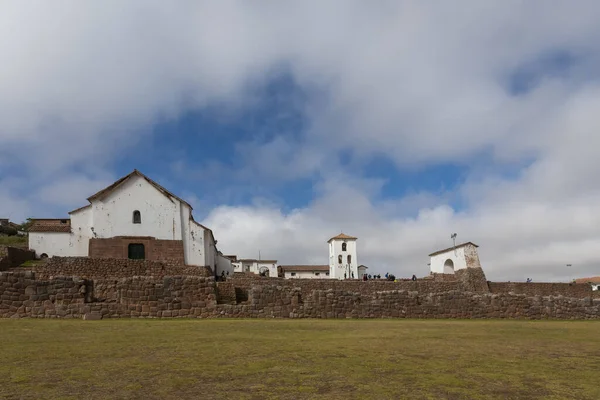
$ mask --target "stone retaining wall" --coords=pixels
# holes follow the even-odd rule
[[[206,318],[229,317],[260,318],[513,318],[600,319],[600,299],[553,296],[529,296],[524,294],[504,293],[498,294],[483,292],[476,293],[459,290],[431,293],[409,290],[353,291],[336,284],[337,288],[323,289],[272,284],[254,285],[249,289],[247,302],[239,304],[221,304],[220,293],[233,303],[235,285],[231,282],[216,283],[213,277],[187,276],[164,277],[161,281],[151,277],[133,277],[115,280],[96,280],[58,277],[47,280],[37,279],[34,272],[2,272],[0,276],[0,317],[71,318],[92,318],[149,317],[195,317]]]
[[[507,282],[489,282],[488,285],[492,293],[507,293],[524,294],[530,296],[540,296],[561,295],[567,297],[573,297],[577,298],[592,297],[598,292],[594,293],[591,289],[591,285],[584,283],[579,284],[573,283],[541,283]]]
[[[54,276],[73,276],[90,279],[108,280],[112,280],[137,276],[154,277],[152,278],[161,279],[166,276],[201,276],[205,277],[210,276],[210,272],[206,267],[184,266],[174,261],[161,261],[99,258],[77,257],[51,257],[45,264],[26,268],[36,272],[37,279],[48,279]]]
[[[27,261],[35,259],[35,252],[25,249],[9,246],[0,246],[0,271],[4,271],[10,268],[16,267]]]

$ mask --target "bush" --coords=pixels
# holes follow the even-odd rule
[[[0,233],[4,234],[8,236],[14,236],[18,234],[17,228],[16,230],[15,228],[8,226],[0,226]]]

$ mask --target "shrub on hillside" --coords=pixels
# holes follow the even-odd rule
[[[17,228],[16,230],[15,228],[8,226],[0,226],[0,234],[4,234],[8,236],[14,236],[18,234]]]

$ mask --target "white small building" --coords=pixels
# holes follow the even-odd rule
[[[282,265],[281,268],[283,274],[285,278],[290,279],[326,279],[330,278],[330,269],[329,265]]]
[[[359,265],[358,268],[358,278],[360,279],[364,278],[362,277],[367,274],[367,271],[368,267],[364,265]]]
[[[232,261],[233,268],[235,272],[241,272],[252,273],[272,277],[278,277],[277,260],[268,260],[246,259],[237,259],[234,261]]]
[[[329,265],[280,265],[279,268],[283,277],[291,279],[359,279],[363,277],[359,271],[357,259],[357,251],[356,242],[358,238],[341,233],[340,234],[328,240],[329,250]],[[364,274],[367,268],[362,265],[360,271]]]
[[[474,268],[481,267],[477,250],[478,246],[471,242],[467,242],[446,249],[437,251],[429,255],[430,259],[430,273],[438,273],[453,274],[456,270],[468,268]]]
[[[233,271],[230,260],[219,253],[213,233],[210,229],[195,221],[192,214],[192,206],[140,172],[135,170],[87,199],[89,204],[70,212],[70,218],[58,219],[35,219],[29,230],[29,248],[35,251],[38,257],[67,256],[86,256],[100,258],[125,258],[159,260],[176,260],[183,265],[211,267],[217,276],[223,271]]]

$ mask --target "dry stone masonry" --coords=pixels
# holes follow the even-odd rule
[[[0,246],[0,271],[3,271],[13,267],[17,267],[26,261],[33,260],[35,257],[35,253],[32,251],[15,247],[9,246]]]
[[[482,268],[470,268],[457,271],[454,278],[435,276],[427,279],[395,282],[383,281],[291,280],[243,275],[237,275],[224,282],[217,282],[201,268],[181,267],[151,261],[129,260],[103,260],[83,258],[54,259],[33,271],[0,272],[0,318],[78,318],[91,319],[114,318],[219,318],[223,317],[264,318],[453,318],[600,319],[600,298],[593,298],[590,285],[548,284],[498,284],[487,282]]]

